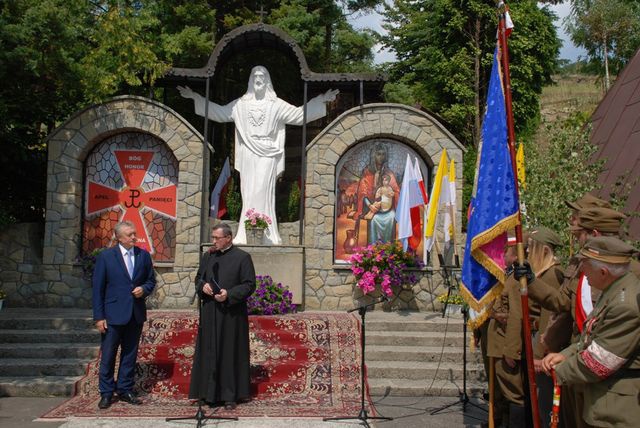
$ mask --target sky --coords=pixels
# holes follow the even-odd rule
[[[562,21],[570,12],[570,5],[568,2],[549,6],[551,10],[555,12],[558,17],[555,23],[559,38],[562,40],[563,45],[560,51],[559,59],[567,59],[574,63],[579,56],[586,57],[586,51],[573,45],[569,37],[565,32],[563,28]],[[369,28],[381,33],[385,33],[381,25],[383,17],[375,12],[371,14],[361,16],[350,20],[353,26],[358,29]],[[396,56],[391,52],[387,50],[380,50],[380,46],[376,46],[375,63],[380,63],[394,61]],[[515,22],[516,30],[517,32],[517,22]]]

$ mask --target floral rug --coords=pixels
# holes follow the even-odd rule
[[[250,326],[252,385],[252,398],[250,402],[241,404],[233,411],[226,411],[222,408],[215,408],[215,416],[262,417],[318,417],[357,416],[360,409],[360,326],[357,317],[344,313],[306,313],[275,316],[250,316]],[[198,405],[188,398],[189,381],[197,327],[197,313],[175,311],[151,311],[142,334],[136,374],[136,390],[144,404],[136,406],[117,401],[107,410],[98,410],[98,359],[89,363],[86,375],[76,383],[75,396],[41,417],[46,420],[74,417],[134,417],[153,418],[194,416]],[[375,413],[366,390],[368,413]],[[214,411],[205,405],[205,412],[209,415]]]

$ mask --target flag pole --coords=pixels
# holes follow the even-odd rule
[[[508,142],[514,174],[514,184],[519,200],[519,188],[517,174],[514,122],[513,116],[510,77],[508,49],[505,20],[506,6],[503,1],[498,1],[499,13],[499,41],[501,48],[501,59],[503,70],[504,93],[507,116]],[[527,280],[524,276],[520,281],[520,286],[524,340],[531,409],[534,428],[540,428],[540,421],[538,407],[537,390],[535,380],[535,374],[533,362],[533,353],[531,337],[531,328],[529,320],[529,308],[528,299]],[[520,209],[518,205],[518,223],[515,228],[517,246],[518,264],[523,265],[525,259]]]

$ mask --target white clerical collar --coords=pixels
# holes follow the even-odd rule
[[[220,253],[225,253],[229,250],[230,250],[233,244],[232,242],[231,244],[230,244],[226,247],[218,251],[222,252]]]

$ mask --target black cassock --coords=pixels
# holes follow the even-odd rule
[[[224,252],[204,253],[197,273],[195,286],[202,299],[201,325],[197,339],[190,384],[189,399],[203,399],[208,402],[234,402],[250,398],[250,371],[249,326],[246,301],[256,288],[254,266],[250,255],[234,246]],[[225,302],[219,303],[209,296],[202,293],[203,285],[208,282],[217,294],[214,278],[220,287],[227,290],[228,296]]]

